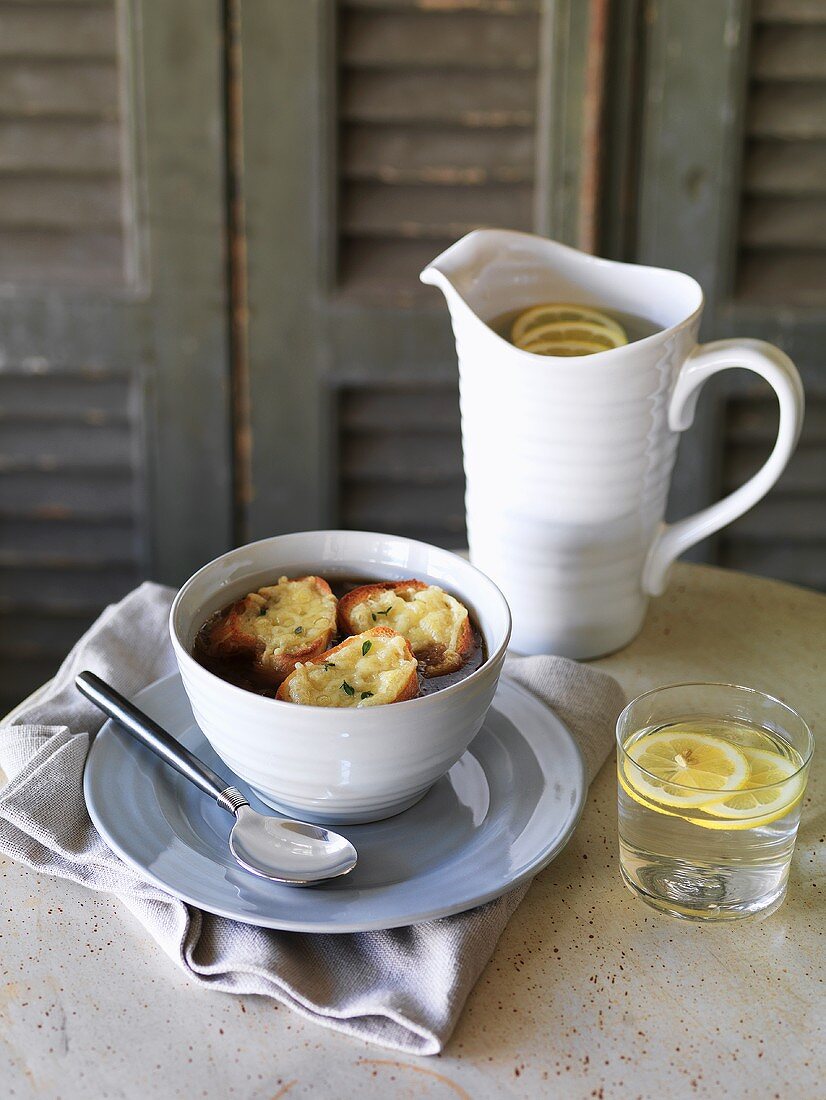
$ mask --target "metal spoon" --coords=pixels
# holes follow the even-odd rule
[[[169,765],[211,797],[225,810],[234,814],[236,819],[229,836],[229,847],[238,863],[252,873],[284,884],[296,886],[310,885],[347,874],[356,866],[357,852],[353,845],[339,834],[321,827],[299,821],[280,819],[259,813],[252,808],[240,791],[231,786],[142,711],[93,673],[85,671],[77,675],[75,683],[79,691]]]

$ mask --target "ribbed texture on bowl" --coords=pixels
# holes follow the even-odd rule
[[[392,813],[427,790],[462,755],[481,726],[494,694],[502,663],[501,657],[463,690],[453,691],[442,700],[436,695],[415,702],[439,704],[420,710],[416,705],[396,704],[357,711],[329,710],[334,722],[318,723],[318,708],[276,703],[247,692],[228,703],[220,681],[202,669],[182,669],[183,680],[197,722],[219,756],[268,801],[325,820],[374,820]]]
[[[495,586],[467,562],[443,550],[398,537],[352,532],[311,532],[265,540],[222,556],[190,579],[177,596],[170,618],[171,635],[184,685],[197,722],[219,756],[268,802],[309,819],[336,823],[376,820],[406,808],[459,759],[481,726],[496,689],[509,634],[510,618],[505,600]],[[193,637],[208,615],[269,578],[305,572],[390,578],[417,577],[443,585],[472,607],[487,642],[489,657],[481,669],[446,690],[408,702],[361,709],[307,707],[265,698],[232,686],[205,670],[190,655]]]

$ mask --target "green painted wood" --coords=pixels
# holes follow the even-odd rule
[[[0,98],[6,112],[0,130],[0,236],[3,244],[0,294],[0,633],[25,610],[32,636],[10,654],[15,671],[4,680],[4,709],[35,686],[47,666],[53,672],[74,629],[77,635],[102,606],[147,576],[177,584],[201,564],[231,546],[224,233],[221,4],[190,0],[165,5],[134,0],[120,4],[114,40],[111,3],[77,4],[72,13],[40,3],[12,12]],[[68,608],[59,644],[44,650],[48,622]],[[37,35],[37,20],[45,20],[53,37]]]
[[[243,73],[243,181],[248,260],[248,353],[252,463],[251,499],[247,508],[249,537],[340,522],[398,528],[402,453],[421,456],[422,470],[403,483],[415,494],[416,530],[456,542],[462,531],[461,478],[455,410],[456,360],[449,320],[441,295],[418,282],[418,272],[454,239],[478,223],[520,225],[575,240],[580,213],[576,187],[582,171],[582,95],[589,5],[518,0],[442,0],[436,5],[383,0],[337,4],[315,0],[239,0]],[[352,425],[354,411],[385,407],[412,412],[410,434],[393,442]],[[434,453],[434,476],[428,480],[428,423],[434,398],[429,385],[452,410]],[[399,399],[398,387],[414,384],[425,387]],[[536,111],[552,84],[556,99],[543,105]],[[543,196],[530,194],[539,173]],[[550,65],[565,67],[551,81]]]
[[[800,368],[813,417],[826,394],[822,349],[826,338],[826,305],[822,296],[823,268],[816,144],[803,143],[818,132],[823,100],[812,80],[817,68],[812,31],[775,32],[759,37],[752,54],[750,32],[753,18],[791,26],[822,19],[822,7],[771,0],[754,6],[732,0],[686,4],[676,0],[651,0],[642,7],[635,55],[641,78],[636,232],[630,258],[688,271],[702,283],[707,301],[702,338],[749,336],[764,339],[785,349]],[[810,583],[823,583],[823,570],[814,568],[809,540],[822,538],[811,512],[820,508],[826,476],[816,440],[817,424],[806,421],[798,457],[772,494],[739,523],[702,548],[697,556]],[[770,389],[745,372],[728,372],[713,381],[701,399],[695,424],[682,439],[669,512],[675,517],[712,501],[766,457],[773,438],[763,420],[764,436],[744,450],[733,436],[732,408],[775,409]],[[779,533],[783,546],[767,543]],[[622,235],[614,218],[614,240]]]
[[[248,534],[252,539],[322,524],[322,446],[320,374],[324,368],[326,327],[321,295],[332,276],[326,251],[333,229],[328,188],[334,184],[334,167],[330,157],[334,104],[331,97],[334,73],[327,50],[333,7],[318,0],[240,0],[240,25],[244,134],[243,180],[249,296],[248,349],[249,365],[252,498],[248,507]]]
[[[12,472],[0,488],[0,510],[15,516],[33,508],[71,523],[86,516],[146,518],[148,533],[134,548],[135,573],[174,583],[230,545],[227,307],[224,290],[222,106],[220,4],[187,0],[171,5],[135,2],[121,5],[117,35],[121,66],[110,67],[124,100],[125,153],[121,161],[118,116],[100,122],[100,100],[88,100],[96,118],[81,117],[94,84],[81,83],[69,97],[62,94],[74,71],[39,54],[22,32],[43,9],[20,11],[14,73],[34,73],[32,102],[15,92],[13,117],[5,118],[0,176],[5,224],[16,217],[30,229],[42,220],[41,239],[51,252],[19,251],[31,262],[27,274],[3,258],[5,279],[0,289],[0,413],[7,398],[17,419],[14,438],[6,432],[1,457]],[[112,176],[126,197],[124,219],[117,221],[119,252],[108,254],[84,224],[118,212],[106,208]],[[97,4],[100,25],[82,22],[96,5],[86,4],[72,33],[102,35],[111,5]],[[65,238],[53,228],[58,217],[67,229],[86,236],[85,253],[57,252]],[[112,437],[112,385],[119,396],[130,393],[123,420]],[[70,472],[94,462],[107,466],[107,477],[97,484]],[[42,119],[35,113],[44,87],[59,104],[60,111]],[[64,414],[64,426],[26,427],[34,410],[42,416]],[[97,379],[112,379],[99,407],[91,394]],[[70,189],[56,198],[60,179],[68,180]],[[43,540],[60,539],[44,525]]]
[[[646,5],[641,141],[636,254],[638,261],[672,267],[678,256],[680,268],[697,278],[712,305],[727,292],[731,278],[732,227],[739,202],[738,154],[742,124],[740,114],[745,88],[745,69],[748,53],[748,5],[742,0],[704,0],[690,5],[678,0],[652,0]]]
[[[145,107],[144,176],[148,258],[146,276],[148,301],[142,311],[147,401],[148,514],[151,518],[150,566],[153,577],[179,584],[191,571],[231,546],[231,470],[226,271],[221,7],[219,0],[178,0],[172,5],[142,4],[141,13],[142,42],[134,23],[136,97],[141,84]]]
[[[600,199],[600,254],[621,261],[632,261],[636,253],[637,215],[637,182],[641,117],[640,103],[643,72],[642,45],[642,0],[626,0],[610,5],[608,43],[605,70],[605,106],[602,132],[603,178]]]
[[[708,339],[722,335],[716,312],[732,286],[739,197],[739,155],[748,50],[749,9],[744,0],[704,0],[689,5],[680,0],[648,0],[643,9],[641,56],[642,70],[636,224],[633,258],[639,262],[686,271],[700,282],[707,300],[701,337]],[[681,438],[668,512],[671,519],[693,512],[719,496],[722,456],[722,404],[732,380],[726,375],[713,379],[703,390],[692,428]],[[688,553],[695,560],[709,560],[716,550],[712,539]]]
[[[537,132],[537,184],[535,194],[535,231],[544,235],[575,246],[582,243],[581,213],[585,166],[588,150],[583,147],[583,137],[586,120],[586,64],[591,28],[592,5],[581,0],[544,0],[540,37],[540,66]]]

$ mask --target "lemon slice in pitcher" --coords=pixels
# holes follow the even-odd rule
[[[750,774],[749,762],[742,749],[715,735],[681,729],[677,725],[645,734],[625,748],[627,759],[624,763],[624,786],[634,798],[638,794],[648,803],[654,802],[670,808],[689,808],[704,805],[727,792],[733,792],[742,788]]]
[[[784,816],[797,804],[803,792],[804,778],[801,773],[792,779],[802,766],[802,761],[791,760],[778,753],[744,746],[743,751],[750,765],[750,773],[741,790],[722,801],[714,801],[704,807],[705,812],[718,820],[703,820],[696,823],[712,829],[742,829],[753,828],[767,824]]]
[[[518,347],[528,350],[525,345],[535,337],[551,335],[556,326],[574,326],[592,334],[588,338],[588,342],[601,343],[605,339],[607,348],[615,348],[628,343],[627,335],[621,326],[605,313],[594,308],[567,303],[546,303],[526,309],[514,320],[511,331],[511,340]]]
[[[581,339],[540,339],[532,342],[528,345],[519,345],[521,349],[539,355],[563,357],[591,355],[608,349],[605,345]]]
[[[613,334],[608,330],[592,322],[578,322],[559,321],[547,322],[529,330],[517,346],[524,350],[537,354],[555,355],[568,354],[590,354],[611,349],[617,346]],[[556,350],[565,347],[577,347],[583,350],[567,351]]]

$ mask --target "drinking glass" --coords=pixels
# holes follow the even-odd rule
[[[620,870],[625,883],[638,897],[664,913],[695,920],[732,919],[774,910],[784,898],[813,747],[812,733],[800,715],[779,700],[748,687],[709,683],[685,683],[648,691],[632,701],[620,715],[617,725]]]

